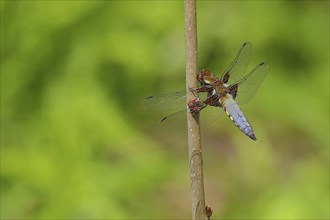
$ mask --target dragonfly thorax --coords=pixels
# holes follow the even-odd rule
[[[230,92],[227,85],[222,83],[219,80],[217,81],[212,85],[214,89],[215,90],[217,95],[220,97],[224,96]]]

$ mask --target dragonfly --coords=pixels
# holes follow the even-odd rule
[[[142,105],[148,109],[155,109],[162,108],[175,109],[177,106],[186,105],[185,109],[175,113],[174,113],[163,118],[159,123],[163,123],[168,120],[175,119],[177,115],[184,112],[188,108],[193,116],[197,115],[205,109],[214,108],[219,108],[228,115],[230,119],[242,132],[253,140],[257,140],[251,125],[242,111],[239,106],[248,103],[254,96],[267,75],[269,68],[269,64],[266,62],[262,62],[246,74],[246,71],[252,55],[252,46],[250,42],[245,42],[241,47],[233,62],[228,66],[219,78],[215,74],[208,70],[202,70],[197,75],[197,80],[199,83],[199,87],[188,89],[194,93],[196,98],[191,100],[186,104],[186,90],[162,95],[149,96],[144,100]],[[200,94],[204,94],[203,98],[199,98]]]

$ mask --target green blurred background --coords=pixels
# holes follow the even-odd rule
[[[155,129],[158,120],[169,112],[147,112],[139,105],[145,96],[184,89],[185,84],[183,1],[1,1],[1,218],[112,219],[141,218],[191,218],[191,210],[187,137],[185,128],[176,126],[165,131]],[[258,141],[254,142],[239,131],[228,118],[223,117],[208,126],[202,126],[202,136],[206,201],[214,210],[213,219],[303,219],[327,219],[329,214],[329,6],[329,1],[202,1],[197,3],[199,52],[199,69],[207,68],[220,74],[234,58],[243,42],[250,41],[255,46],[250,68],[263,61],[270,62],[270,72],[254,99],[242,109],[254,128]]]

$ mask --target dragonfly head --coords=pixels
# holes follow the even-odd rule
[[[198,73],[197,78],[198,82],[199,82],[204,85],[208,85],[212,84],[213,80],[214,82],[215,75],[208,70],[203,70]]]

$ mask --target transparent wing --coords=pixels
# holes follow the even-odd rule
[[[147,110],[161,110],[178,111],[183,109],[187,107],[186,98],[187,90],[183,90],[181,91],[164,94],[161,94],[150,96],[144,99],[141,104],[142,108],[146,109]],[[203,93],[199,93],[198,95],[201,100],[205,100],[207,98],[207,94],[208,93],[204,92]],[[195,91],[198,87],[194,88],[190,88]]]
[[[179,126],[186,125],[186,122],[187,108],[186,108],[164,117],[159,121],[159,127],[162,128],[171,128]],[[204,126],[216,122],[221,116],[225,115],[223,109],[219,107],[209,106],[207,106],[207,107],[201,110],[200,113],[200,123]]]
[[[228,72],[229,76],[228,85],[229,83],[229,85],[242,79],[245,74],[252,55],[252,46],[250,42],[245,42],[242,46],[233,62],[230,64],[224,72],[224,74]]]
[[[186,108],[186,89],[181,91],[165,94],[163,94],[151,96],[144,99],[141,104],[144,109],[151,110],[167,110],[176,111],[181,109],[181,110]]]
[[[251,71],[242,79],[235,83],[233,84],[238,84],[237,94],[236,98],[236,102],[239,104],[245,104],[251,100],[256,93],[260,86],[264,80],[268,72],[269,67],[269,63],[263,62],[258,65]]]
[[[142,101],[141,105],[144,109],[151,110],[170,110],[175,113],[173,113],[162,118],[159,122],[158,127],[162,129],[164,128],[168,128],[176,126],[180,126],[186,123],[186,114],[187,110],[186,97],[187,90],[171,93],[152,96],[148,97]],[[221,108],[212,106],[207,106],[206,108],[202,109],[200,113],[201,123],[206,124],[213,123],[214,121],[222,116],[224,112]],[[199,100],[206,100],[208,95],[207,91],[199,94]]]
[[[179,127],[182,128],[185,126],[186,126],[187,121],[186,119],[187,109],[183,109],[181,110],[176,112],[172,114],[166,116],[161,119],[158,124],[158,129],[162,129],[160,130],[167,129],[171,129]]]
[[[220,107],[210,106],[208,106],[200,112],[200,121],[202,126],[207,126],[207,125],[215,123],[220,118],[224,115],[225,111]]]

